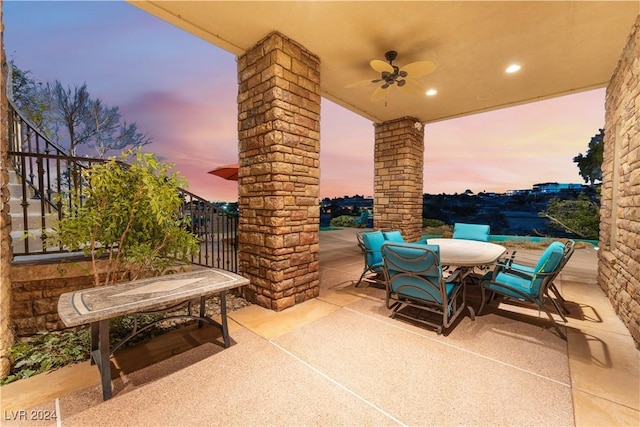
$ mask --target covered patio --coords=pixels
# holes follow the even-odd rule
[[[114,398],[102,403],[97,369],[86,362],[2,387],[3,425],[33,425],[32,413],[57,415],[44,425],[420,425],[637,425],[640,420],[639,362],[633,335],[638,340],[638,295],[640,264],[632,255],[638,248],[638,211],[638,81],[640,6],[638,2],[491,2],[491,8],[484,2],[289,2],[285,11],[273,7],[279,2],[135,2],[131,3],[238,55],[239,203],[241,214],[239,230],[240,273],[252,281],[244,293],[255,305],[230,313],[232,346],[225,350],[211,343],[212,329],[182,329],[113,356]],[[426,123],[604,86],[608,86],[600,250],[578,249],[560,276],[560,288],[571,307],[565,342],[534,312],[485,313],[473,322],[464,316],[447,337],[388,317],[382,289],[353,287],[364,265],[352,230],[319,232],[319,97],[325,97],[375,122],[371,153],[375,160],[375,228],[400,228],[408,241],[419,236]],[[369,61],[395,49],[409,62],[431,59],[438,64],[446,97],[435,106],[426,98],[373,103],[366,88],[346,89],[347,84],[370,77]],[[526,78],[519,80],[501,76],[511,52],[521,52]]]
[[[639,358],[632,339],[596,282],[596,252],[592,247],[577,249],[562,273],[558,283],[571,311],[566,329],[568,341],[561,340],[538,312],[501,305],[501,313],[490,311],[472,321],[466,316],[445,336],[389,317],[382,289],[353,287],[362,269],[362,256],[356,245],[354,230],[320,231],[320,296],[279,313],[254,305],[230,313],[232,346],[225,350],[209,341],[216,329],[187,327],[113,356],[114,398],[103,403],[97,369],[85,362],[2,387],[2,412],[29,408],[55,412],[64,426],[135,425],[471,425],[617,425],[637,425],[640,420]],[[5,418],[2,425],[35,425]]]
[[[245,289],[246,299],[277,312],[320,296],[318,250],[320,166],[320,100],[322,96],[374,122],[371,154],[374,160],[374,229],[399,229],[408,241],[416,241],[421,235],[424,160],[428,153],[429,139],[424,124],[607,86],[602,194],[599,283],[638,343],[640,326],[637,316],[640,263],[626,255],[638,251],[637,217],[624,213],[638,211],[638,164],[634,151],[638,149],[638,75],[640,3],[636,1],[482,2],[376,2],[372,1],[280,2],[182,2],[130,1],[134,6],[238,56],[238,203],[240,214],[238,230],[239,272],[252,282]]]

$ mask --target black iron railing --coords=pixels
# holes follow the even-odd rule
[[[13,251],[15,256],[66,252],[65,248],[46,247],[46,231],[64,215],[63,201],[72,199],[63,195],[81,195],[83,186],[88,184],[83,180],[81,171],[95,163],[103,162],[106,160],[66,155],[63,149],[54,144],[20,113],[13,103],[9,100],[9,149],[10,163],[19,183],[19,190],[14,186],[10,190],[10,200],[19,200],[19,203],[13,203],[12,214],[19,204],[19,215],[14,215],[14,238]],[[237,216],[188,191],[180,189],[183,201],[181,213],[201,242],[199,254],[193,257],[192,262],[198,265],[220,268],[237,273]],[[19,216],[19,224],[15,223]]]

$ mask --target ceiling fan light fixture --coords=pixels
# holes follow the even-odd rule
[[[430,89],[429,89],[424,93],[428,96],[434,96],[436,95],[438,91],[436,89],[432,88]]]
[[[515,63],[510,65],[505,69],[506,73],[512,74],[518,72],[521,68],[522,67],[518,64]]]

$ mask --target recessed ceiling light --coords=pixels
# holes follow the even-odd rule
[[[514,73],[520,70],[521,68],[521,66],[517,64],[511,64],[506,68],[506,72],[509,73]]]
[[[427,90],[426,93],[427,96],[433,96],[437,94],[437,90],[432,88],[432,89]]]

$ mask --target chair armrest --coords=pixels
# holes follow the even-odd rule
[[[510,253],[508,252],[506,253],[496,261],[496,265],[501,268],[508,268],[514,261],[516,254],[517,250],[515,250]]]
[[[451,283],[458,280],[458,278],[461,272],[462,271],[458,268],[459,269],[455,269],[450,275],[446,277],[445,282],[447,283]]]

